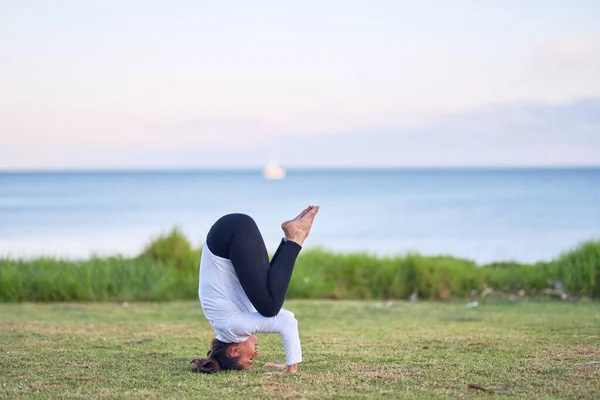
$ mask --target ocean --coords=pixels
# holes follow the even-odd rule
[[[532,262],[551,259],[587,240],[600,238],[600,168],[573,169],[486,169],[292,170],[281,180],[266,180],[260,170],[228,171],[98,172],[0,172],[0,256],[19,257],[48,256],[84,259],[92,254],[137,254],[149,240],[177,225],[197,247],[202,244],[207,231],[215,220],[226,213],[240,212],[249,214],[256,220],[269,250],[274,251],[281,237],[280,223],[294,216],[307,205],[318,204],[321,208],[305,247],[320,247],[334,251],[363,251],[379,255],[390,255],[414,252],[430,255],[449,255],[471,259],[481,263],[505,260]]]

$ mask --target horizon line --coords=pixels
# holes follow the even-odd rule
[[[600,169],[600,164],[589,164],[585,165],[486,165],[442,166],[371,166],[367,165],[361,166],[294,166],[286,167],[282,164],[282,168],[288,172],[297,172],[356,171],[446,171],[471,170],[473,171],[492,170],[591,170]],[[205,167],[84,167],[78,168],[74,167],[60,168],[0,168],[0,174],[19,173],[141,173],[154,173],[171,172],[175,173],[188,172],[240,172],[263,171],[265,167],[261,166],[217,167],[203,166]]]

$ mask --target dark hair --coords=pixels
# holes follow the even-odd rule
[[[224,343],[215,338],[212,342],[211,348],[207,353],[207,358],[201,359],[193,359],[190,363],[194,365],[191,369],[192,372],[201,373],[216,373],[222,370],[241,370],[238,357],[232,357],[228,355],[229,348],[235,343]]]

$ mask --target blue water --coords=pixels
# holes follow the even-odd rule
[[[554,170],[430,170],[290,171],[284,180],[265,180],[260,171],[19,173],[0,173],[0,254],[23,257],[46,255],[79,258],[94,254],[136,254],[151,237],[178,225],[196,245],[201,244],[208,228],[221,215],[232,212],[248,213],[255,218],[270,250],[274,250],[281,236],[280,224],[311,203],[322,207],[305,247],[320,246],[333,250],[362,250],[377,254],[391,254],[415,251],[427,254],[449,254],[482,262],[512,259],[525,262],[550,259],[586,240],[600,238],[600,169],[558,169]]]

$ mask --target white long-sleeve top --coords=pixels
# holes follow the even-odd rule
[[[216,337],[220,341],[228,343],[246,341],[252,334],[261,333],[277,333],[281,335],[286,355],[286,364],[291,365],[302,362],[301,346],[298,329],[298,322],[293,313],[282,308],[275,317],[265,317],[258,313],[246,295],[241,285],[230,260],[214,255],[205,243],[203,247],[200,265],[198,295],[204,314],[215,331]]]

